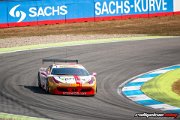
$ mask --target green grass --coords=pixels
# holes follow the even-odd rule
[[[145,94],[151,98],[165,103],[173,106],[180,107],[180,96],[174,92],[173,93],[172,87],[173,83],[180,79],[180,69],[175,69],[177,70],[173,70],[159,76],[145,83],[141,88],[141,89]]]
[[[17,115],[4,113],[0,113],[0,120],[2,119],[3,120],[49,120],[44,118],[28,117],[30,116]]]

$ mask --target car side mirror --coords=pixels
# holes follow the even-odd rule
[[[95,76],[98,74],[94,72],[93,71],[92,75]]]

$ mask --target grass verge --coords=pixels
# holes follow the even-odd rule
[[[37,36],[55,35],[64,34],[92,34],[142,34],[164,36],[180,36],[180,24],[179,19],[180,21],[180,15],[174,15],[176,16],[157,17],[149,18],[131,19],[121,20],[107,21],[95,22],[75,23],[64,24],[48,25],[38,26],[18,27],[10,28],[0,29],[0,38],[18,37]]]
[[[165,36],[164,37],[162,36],[144,36],[142,37],[135,37],[119,38],[113,38],[105,39],[89,40],[75,41],[67,42],[55,43],[43,44],[33,45],[21,46],[17,47],[5,48],[0,48],[0,54],[4,53],[8,53],[20,51],[31,50],[40,49],[47,48],[58,47],[73,46],[78,45],[93,44],[108,43],[113,42],[128,41],[143,40],[153,39],[162,38],[169,38],[173,36],[167,36],[169,37]]]
[[[0,113],[0,120],[49,120],[44,118],[28,117],[30,116],[17,115],[4,113]]]
[[[173,93],[172,87],[173,83],[180,79],[180,69],[175,69],[177,70],[173,70],[159,76],[145,83],[141,88],[141,89],[145,94],[151,98],[156,100],[159,101],[160,101],[173,106],[180,107],[180,96],[174,92]]]
[[[172,88],[173,86],[173,91],[179,95],[180,97],[180,78],[178,81],[174,82]]]

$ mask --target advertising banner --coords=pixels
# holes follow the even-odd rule
[[[96,17],[109,16],[114,16],[127,15],[144,14],[158,13],[163,12],[172,12],[173,10],[173,1],[171,0],[105,0],[95,0],[95,15]]]
[[[30,14],[33,14],[31,13],[30,12],[30,8],[36,8],[38,7],[35,1],[27,1],[25,2],[9,2],[7,7],[8,11],[7,17],[9,25],[10,23],[12,27],[13,26],[16,26],[16,23],[29,22],[33,21],[36,22],[37,22],[38,18],[37,16],[31,17],[30,18]]]
[[[120,18],[124,16],[139,16],[137,17],[145,16],[149,17],[151,14],[154,15],[159,14],[172,13],[173,15],[174,9],[174,5],[176,6],[175,11],[179,10],[179,5],[175,4],[173,0],[62,0],[58,1],[54,0],[38,1],[33,1],[16,1],[0,2],[0,26],[17,26],[21,25],[22,26],[31,25],[48,24],[63,23],[71,21],[72,22],[78,22],[93,21],[98,18],[98,19],[103,20],[106,16],[106,20],[110,19],[114,19],[118,17]],[[175,0],[176,2],[179,0]]]
[[[8,25],[7,23],[8,19],[7,21],[8,11],[7,6],[7,2],[0,2],[0,27],[7,27]]]

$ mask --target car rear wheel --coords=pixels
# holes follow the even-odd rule
[[[48,95],[49,92],[49,87],[48,80],[46,84],[46,89],[45,90]]]
[[[41,88],[40,76],[38,72],[38,87]]]

